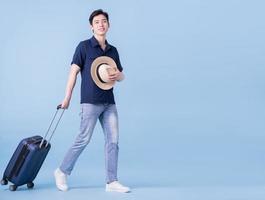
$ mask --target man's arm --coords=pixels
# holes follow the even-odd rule
[[[65,93],[65,97],[62,102],[61,105],[62,105],[61,107],[65,109],[67,109],[69,106],[72,95],[73,90],[76,82],[77,76],[80,71],[80,67],[78,65],[74,64],[72,64],[71,67],[68,79]]]

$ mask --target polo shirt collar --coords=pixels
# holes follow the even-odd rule
[[[100,48],[100,45],[96,38],[93,36],[91,39],[91,41],[92,47],[96,47],[99,46]],[[106,39],[105,44],[106,42],[106,47],[105,51],[109,50],[111,47],[107,41]]]

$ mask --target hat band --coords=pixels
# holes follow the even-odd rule
[[[100,76],[99,71],[99,67],[104,64],[107,65],[109,64],[107,63],[101,63],[101,64],[97,66],[97,70],[96,71],[98,79],[99,77],[100,82],[104,83],[108,83],[104,81],[103,81]]]

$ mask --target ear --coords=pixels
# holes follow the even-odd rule
[[[90,28],[93,33],[94,33],[94,30],[92,25],[90,25]]]

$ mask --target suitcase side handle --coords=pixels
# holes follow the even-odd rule
[[[41,142],[39,146],[39,148],[41,148],[46,138],[47,137],[52,125],[53,125],[55,119],[59,110],[63,108],[60,106],[62,106],[61,104],[57,106],[56,111],[50,124],[47,131],[46,132],[46,133]],[[63,110],[52,132],[45,146],[46,148],[50,142],[61,119],[64,113],[65,109],[63,109]]]

